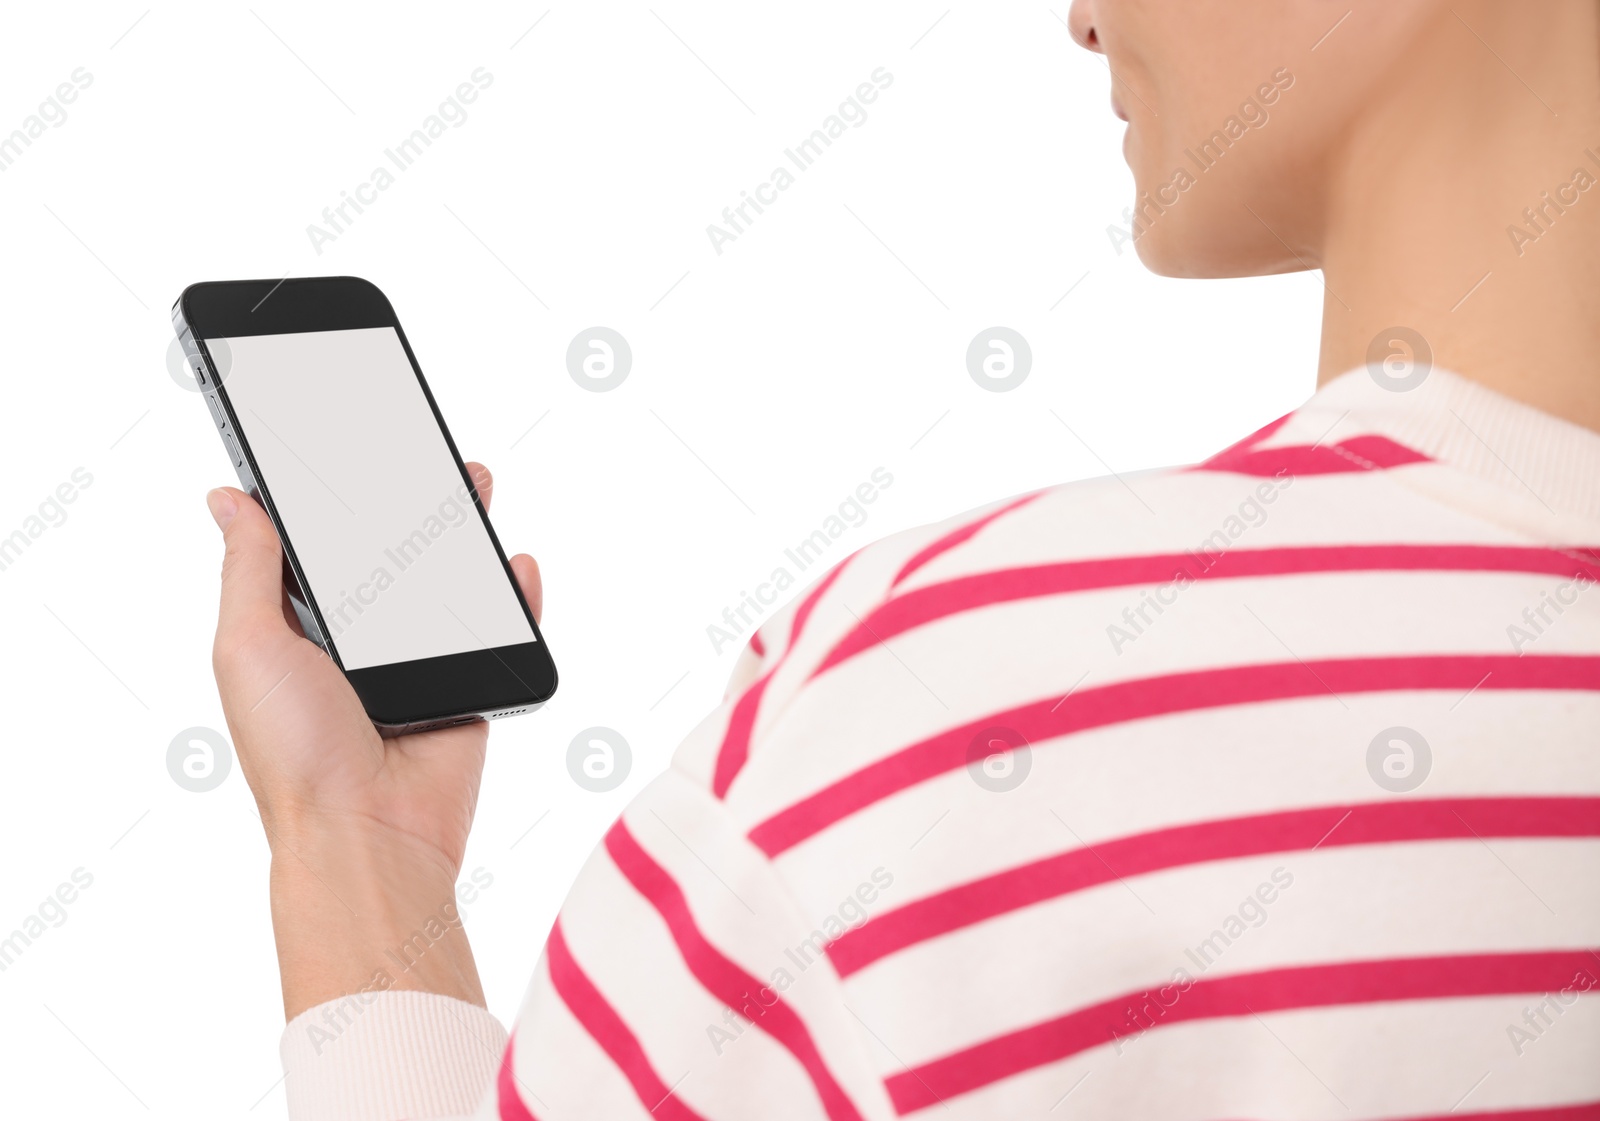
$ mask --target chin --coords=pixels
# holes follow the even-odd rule
[[[1147,270],[1159,276],[1183,279],[1213,279],[1242,275],[1211,254],[1203,250],[1190,239],[1185,239],[1174,230],[1151,227],[1134,244],[1138,257]]]
[[[1209,278],[1234,274],[1224,265],[1229,255],[1226,246],[1215,244],[1203,220],[1204,204],[1190,192],[1201,185],[1191,178],[1189,190],[1177,187],[1173,167],[1182,167],[1182,160],[1168,155],[1157,145],[1154,152],[1134,150],[1130,164],[1135,172],[1135,193],[1129,213],[1133,220],[1123,226],[1134,233],[1133,247],[1145,268],[1158,275],[1179,278]],[[1160,175],[1154,172],[1156,165],[1166,168]]]
[[[1293,257],[1276,239],[1246,224],[1230,222],[1210,208],[1196,205],[1187,209],[1181,206],[1172,208],[1147,225],[1133,246],[1142,264],[1155,275],[1184,279],[1218,279],[1262,276],[1298,271],[1318,267],[1315,261]]]

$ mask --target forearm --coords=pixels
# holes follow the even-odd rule
[[[357,993],[408,990],[438,993],[484,1007],[485,1001],[468,939],[455,902],[456,869],[449,867],[428,847],[407,836],[356,825],[321,823],[272,832],[271,904],[287,1020],[318,1004]]]

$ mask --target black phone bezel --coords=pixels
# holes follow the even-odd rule
[[[194,351],[203,357],[207,393],[214,395],[223,412],[222,427],[238,444],[242,480],[268,513],[278,533],[288,569],[321,636],[330,633],[272,497],[269,481],[263,478],[226,390],[226,371],[220,376],[206,340],[245,336],[381,327],[393,327],[534,636],[533,642],[350,670],[345,668],[331,638],[319,642],[345,674],[374,724],[386,734],[399,734],[484,718],[512,715],[540,706],[553,694],[559,681],[553,659],[512,572],[509,562],[389,299],[365,278],[339,277],[203,282],[186,287],[176,303],[180,334],[192,335]]]

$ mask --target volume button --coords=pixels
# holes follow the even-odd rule
[[[221,410],[220,405],[215,395],[208,393],[206,396],[207,403],[219,428],[226,428],[226,421]]]

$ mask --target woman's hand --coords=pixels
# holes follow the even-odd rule
[[[471,954],[455,908],[454,891],[474,813],[485,756],[488,724],[478,722],[391,739],[381,739],[338,666],[302,634],[283,588],[283,558],[275,530],[261,506],[239,490],[224,487],[208,494],[208,504],[225,537],[221,605],[212,658],[216,679],[240,766],[253,792],[272,852],[273,914],[288,1018],[324,1000],[374,987],[424,989],[484,1004]],[[542,612],[542,587],[537,563],[525,554],[510,562],[535,618]],[[488,469],[473,462],[467,468],[486,507],[493,488]]]

